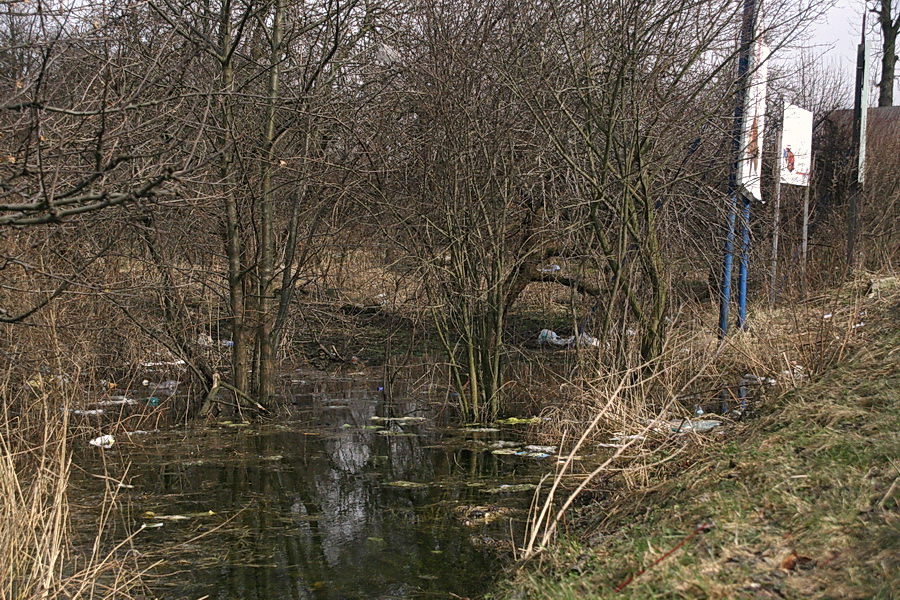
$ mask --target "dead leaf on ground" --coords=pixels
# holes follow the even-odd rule
[[[814,562],[812,558],[806,556],[800,555],[794,550],[782,560],[780,567],[782,570],[791,571],[798,569],[804,569],[811,568]]]

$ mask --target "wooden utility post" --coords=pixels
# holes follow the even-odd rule
[[[807,294],[807,263],[808,241],[809,207],[809,200],[815,166],[815,154],[811,154],[809,181],[804,193],[802,216],[801,260],[801,295],[804,300]]]
[[[865,14],[863,16],[862,41],[858,46],[853,128],[854,148],[856,160],[855,175],[849,198],[847,221],[847,265],[848,273],[853,271],[856,265],[856,246],[858,234],[858,200],[863,191],[865,174],[866,132],[869,90],[869,45],[865,37]]]
[[[773,227],[772,242],[772,250],[770,266],[770,272],[769,309],[773,308],[777,297],[777,271],[779,238],[780,216],[781,185],[782,137],[782,129],[779,127],[776,148],[775,179]]]

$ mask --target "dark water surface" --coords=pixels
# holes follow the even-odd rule
[[[117,535],[146,526],[134,539],[133,550],[162,561],[149,581],[153,594],[159,598],[274,599],[435,598],[470,597],[484,593],[509,554],[511,529],[521,542],[522,524],[532,491],[510,492],[500,486],[535,482],[556,460],[492,454],[492,445],[500,440],[528,442],[526,427],[503,428],[501,432],[477,432],[437,427],[424,398],[410,395],[390,403],[374,382],[359,378],[302,379],[302,374],[293,382],[295,411],[270,424],[205,426],[118,437],[112,450],[79,447],[74,460],[83,476],[74,482],[85,498],[98,497],[103,469],[133,487],[120,490],[122,511],[105,526]],[[372,417],[426,417],[422,423],[372,421]]]

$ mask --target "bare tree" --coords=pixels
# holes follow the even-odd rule
[[[166,71],[151,67],[166,62],[159,49],[151,62],[138,69],[123,40],[120,24],[106,7],[88,3],[69,6],[50,6],[40,3],[4,3],[0,36],[0,60],[5,65],[0,81],[0,226],[6,233],[12,228],[59,227],[82,236],[86,231],[61,226],[86,220],[102,209],[150,204],[173,196],[177,179],[191,169],[179,147],[190,139],[176,140],[170,133],[167,116],[181,101],[159,85]],[[49,296],[36,295],[30,305],[21,301],[31,294],[18,294],[16,309],[0,308],[0,321],[22,322],[55,299],[75,289],[84,290],[90,266],[107,256],[112,246],[107,244],[88,249],[82,258],[78,256],[79,243],[72,239],[70,263],[57,272],[35,264],[23,247],[3,256],[4,267],[17,266],[27,272],[44,274],[53,290]]]
[[[894,83],[896,78],[895,69],[897,59],[896,46],[897,36],[900,29],[900,16],[892,7],[893,0],[877,0],[870,11],[876,15],[882,38],[881,77],[879,84],[879,95],[878,106],[893,106],[893,97]]]
[[[228,0],[201,6],[170,0],[160,0],[150,3],[167,30],[204,55],[200,63],[211,76],[199,82],[206,86],[204,100],[217,108],[210,117],[216,126],[207,130],[209,141],[216,145],[217,168],[195,181],[194,194],[215,194],[222,200],[222,237],[226,257],[230,322],[232,337],[232,382],[239,395],[256,397],[264,406],[273,400],[278,343],[284,329],[294,286],[303,268],[297,261],[309,256],[301,230],[311,232],[325,215],[317,208],[327,202],[328,194],[315,198],[317,175],[328,162],[318,158],[335,136],[333,117],[323,110],[324,98],[335,99],[353,86],[353,56],[374,21],[359,2],[330,2],[290,5],[281,1],[237,3]],[[317,216],[305,222],[300,218],[306,211]]]

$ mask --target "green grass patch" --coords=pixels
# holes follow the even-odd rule
[[[823,375],[760,408],[757,419],[734,426],[727,437],[693,449],[689,459],[677,461],[643,490],[629,492],[579,509],[567,534],[547,551],[518,568],[490,597],[508,599],[627,598],[750,598],[893,598],[900,587],[900,528],[898,524],[900,424],[900,340],[895,305],[861,350]],[[715,524],[708,532],[696,533],[698,524],[710,520]]]

